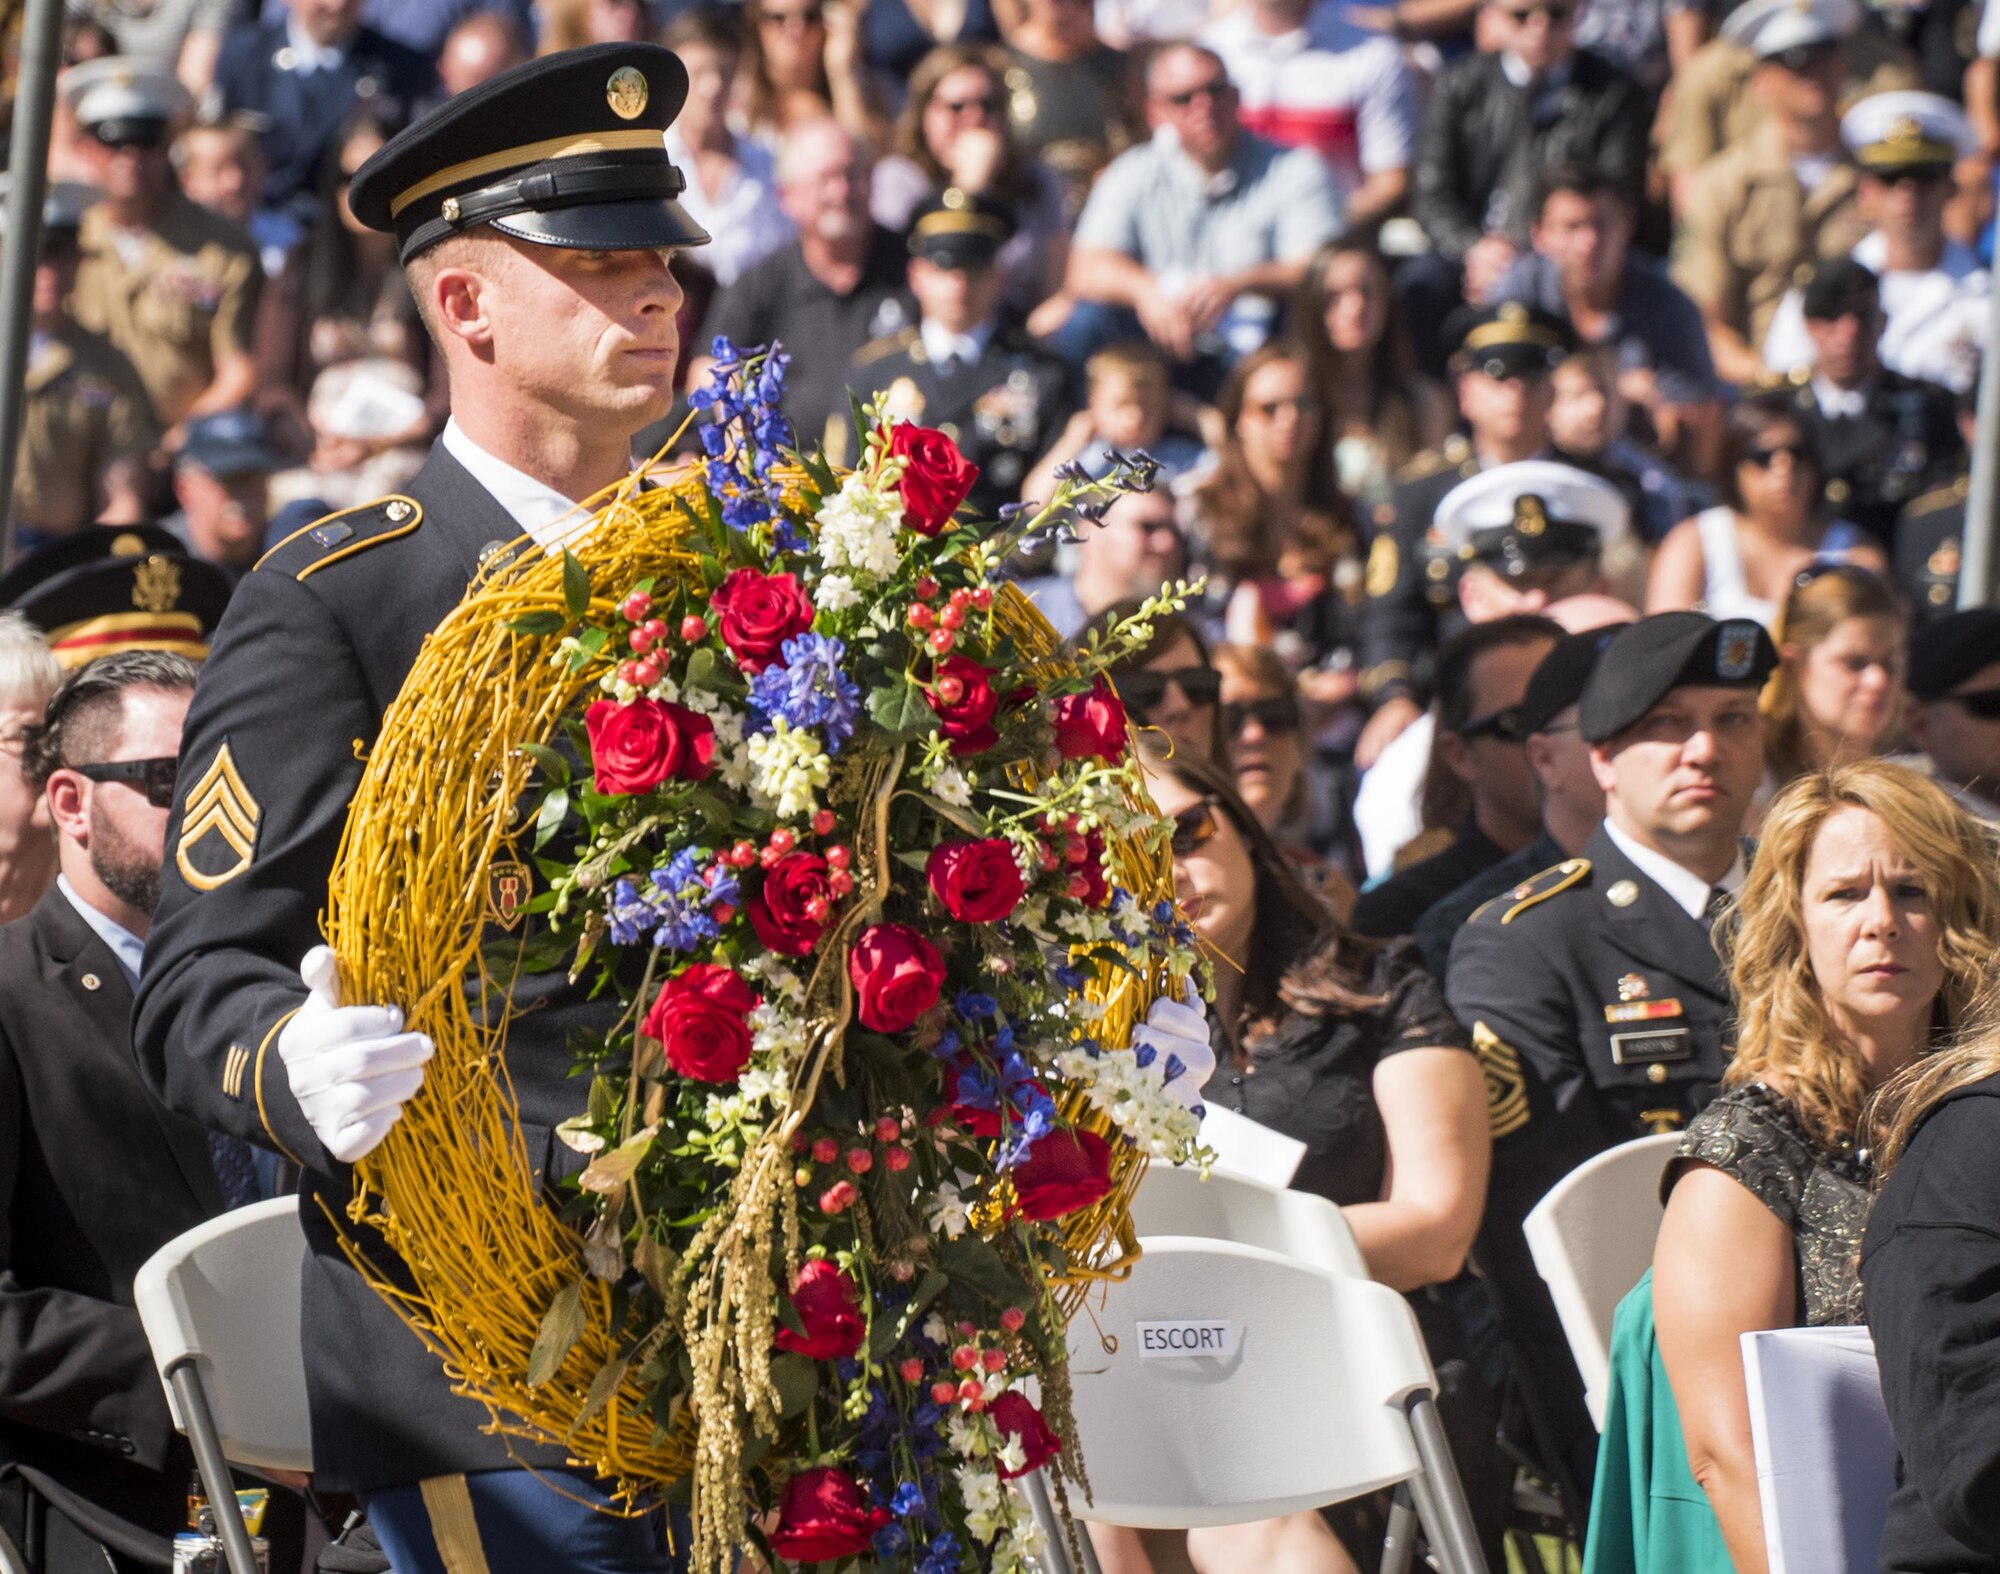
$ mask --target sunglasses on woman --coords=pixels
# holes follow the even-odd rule
[[[1191,706],[1198,707],[1215,704],[1219,697],[1221,675],[1215,668],[1203,666],[1190,666],[1166,671],[1140,669],[1121,675],[1116,682],[1120,696],[1129,711],[1144,719],[1162,700],[1169,684],[1177,684]]]
[[[147,759],[98,763],[68,767],[78,774],[98,783],[121,783],[141,792],[150,806],[163,809],[171,808],[174,800],[178,761],[175,757],[156,757]]]
[[[1516,704],[1468,721],[1457,729],[1458,736],[1469,743],[1483,737],[1493,737],[1509,743],[1520,743],[1525,737],[1522,707]]]
[[[1290,695],[1276,695],[1249,701],[1225,703],[1220,710],[1221,720],[1226,736],[1236,736],[1246,723],[1254,719],[1265,734],[1287,734],[1299,730],[1301,719],[1297,698]]]
[[[1205,798],[1177,812],[1172,818],[1173,826],[1171,849],[1174,857],[1184,857],[1208,843],[1218,834],[1220,829],[1212,799]]]
[[[1788,456],[1795,465],[1813,462],[1814,456],[1809,446],[1801,442],[1790,442],[1746,449],[1743,455],[1744,462],[1761,469],[1770,467],[1780,455]]]

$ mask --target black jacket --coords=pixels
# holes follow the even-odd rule
[[[1877,1198],[1865,1236],[1862,1265],[1865,1302],[1898,1451],[1897,1480],[1884,1526],[1879,1566],[1887,1574],[1961,1574],[2000,1570],[2000,1167],[1993,1158],[2000,1141],[2000,1076],[1988,1076],[1953,1095],[1925,1120]]]
[[[0,1176],[0,1478],[21,1474],[95,1537],[120,1547],[144,1536],[166,1538],[184,1523],[191,1455],[176,1435],[132,1297],[134,1274],[156,1249],[224,1208],[205,1131],[163,1107],[141,1079],[131,1050],[131,993],[117,959],[60,891],[52,887],[30,914],[0,930]]]
[[[320,939],[318,918],[364,755],[428,634],[461,600],[486,550],[524,539],[516,521],[439,445],[405,494],[336,516],[281,543],[239,584],[215,637],[182,737],[181,799],[167,829],[168,856],[133,1028],[143,1072],[169,1103],[214,1127],[283,1152],[301,1166],[301,1214],[310,1249],[304,1276],[303,1328],[317,1483],[332,1490],[363,1491],[513,1463],[506,1441],[482,1435],[484,1407],[451,1394],[440,1363],[352,1268],[331,1226],[353,1195],[348,1171],[322,1148],[292,1096],[276,1043],[280,1028],[305,998],[297,963]],[[583,1109],[583,1084],[568,1077],[570,1029],[610,1025],[607,1007],[588,1003],[555,972],[524,980],[512,996],[520,1015],[505,1048],[530,1163],[549,1174],[576,1158],[553,1139],[553,1126]],[[253,827],[246,852],[222,832],[222,819]],[[561,1452],[516,1448],[524,1462],[561,1464]],[[221,796],[234,800],[228,816],[214,812]],[[233,776],[216,769],[226,748]]]
[[[1438,80],[1426,110],[1417,161],[1414,214],[1437,250],[1455,264],[1485,233],[1502,232],[1524,246],[1533,215],[1529,210],[1533,184],[1540,171],[1557,164],[1580,164],[1608,175],[1636,203],[1641,195],[1649,119],[1642,90],[1632,78],[1603,58],[1581,49],[1574,55],[1568,81],[1551,95],[1541,95],[1510,83],[1497,54],[1473,54],[1451,65]]]

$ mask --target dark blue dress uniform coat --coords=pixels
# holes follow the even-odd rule
[[[301,1214],[311,1249],[305,1269],[303,1328],[317,1483],[331,1490],[360,1491],[515,1463],[503,1441],[480,1435],[484,1408],[450,1393],[440,1363],[350,1266],[329,1222],[351,1199],[350,1173],[324,1150],[292,1097],[276,1039],[305,996],[297,963],[318,942],[327,882],[364,759],[426,636],[460,601],[489,549],[525,540],[518,523],[439,445],[405,494],[331,517],[278,545],[240,584],[217,633],[184,729],[179,801],[167,831],[167,863],[136,1010],[135,1039],[145,1075],[171,1105],[210,1126],[280,1150],[301,1166]],[[548,1174],[571,1167],[551,1128],[582,1108],[580,1084],[568,1077],[570,1029],[609,1022],[555,973],[517,985],[506,1056],[530,1161]],[[516,1448],[524,1463],[561,1464],[561,1454]]]

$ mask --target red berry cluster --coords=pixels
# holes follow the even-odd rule
[[[810,1139],[802,1132],[794,1134],[791,1145],[794,1154],[810,1158],[812,1165],[843,1169],[855,1177],[870,1173],[879,1159],[864,1137],[843,1148],[841,1139],[826,1134]],[[903,1143],[904,1129],[900,1119],[885,1114],[875,1120],[871,1135],[881,1149],[879,1161],[890,1173],[902,1173],[914,1162],[909,1147]],[[834,1180],[818,1197],[818,1205],[824,1213],[836,1215],[852,1207],[860,1195],[852,1182],[843,1176]],[[802,1163],[795,1169],[794,1182],[801,1190],[814,1184],[814,1169]]]
[[[990,611],[995,595],[990,585],[953,589],[941,608],[934,605],[942,590],[935,578],[926,574],[917,580],[914,587],[918,600],[909,607],[906,617],[912,629],[926,636],[927,647],[935,656],[947,655],[954,649],[960,630],[971,611]],[[958,696],[945,694],[941,684],[938,696],[947,704],[956,704]]]
[[[664,670],[662,659],[669,634],[666,622],[654,614],[657,599],[644,591],[635,590],[620,604],[619,613],[630,626],[625,640],[633,656],[620,662],[617,671],[619,681],[633,688],[650,689],[659,682]],[[708,624],[702,616],[690,613],[681,620],[679,636],[683,643],[695,644],[708,636]]]

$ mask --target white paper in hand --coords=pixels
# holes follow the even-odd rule
[[[1288,1187],[1306,1152],[1306,1144],[1224,1107],[1210,1103],[1201,1123],[1200,1140],[1216,1154],[1213,1172],[1281,1187]]]

